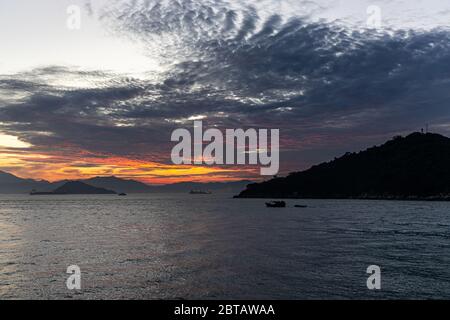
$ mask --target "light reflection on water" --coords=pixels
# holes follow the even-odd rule
[[[450,298],[450,203],[314,200],[288,201],[289,209],[269,209],[264,207],[264,200],[235,200],[229,195],[184,195],[132,195],[126,198],[111,196],[0,196],[0,298],[63,299],[308,299],[335,298]],[[382,291],[369,292],[366,287],[366,268],[374,263],[382,267]],[[65,272],[69,265],[79,265],[82,271],[82,290],[78,293],[67,290],[65,283],[68,276]],[[292,208],[297,203],[310,205],[307,209]]]
[[[14,261],[15,253],[21,251],[21,245],[22,239],[20,238],[21,232],[20,228],[16,225],[5,222],[0,217],[0,249],[1,247],[0,256],[0,297],[12,295],[17,289],[17,283],[22,280],[19,272],[18,263]]]

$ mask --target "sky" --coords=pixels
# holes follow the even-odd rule
[[[230,181],[244,179],[261,179],[258,168],[247,166],[175,166],[170,162],[171,132],[180,127],[191,128],[195,119],[203,119],[205,126],[220,128],[257,128],[280,129],[281,174],[305,169],[320,162],[328,161],[349,151],[357,151],[383,142],[396,135],[418,131],[428,123],[431,131],[450,136],[450,25],[450,1],[436,0],[320,0],[316,1],[288,0],[167,0],[163,1],[83,0],[0,0],[0,169],[27,178],[54,180],[114,175],[156,184],[186,181]],[[80,11],[80,25],[73,24],[74,8]]]

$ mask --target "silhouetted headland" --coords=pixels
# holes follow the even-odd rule
[[[290,198],[333,199],[368,199],[391,200],[443,200],[450,201],[450,139],[441,135],[433,134],[414,133],[404,137],[396,137],[382,145],[365,150],[358,153],[348,153],[341,157],[330,162],[320,164],[302,172],[292,173],[286,177],[273,179],[266,182],[248,185],[247,189],[240,193],[236,198],[273,198],[277,199]]]

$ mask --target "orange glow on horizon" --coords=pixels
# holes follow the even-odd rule
[[[124,157],[100,155],[81,150],[72,151],[46,152],[32,150],[0,149],[0,170],[8,172],[22,178],[26,178],[38,180],[46,180],[51,182],[63,180],[71,180],[86,179],[98,176],[115,176],[119,178],[136,180],[150,184],[167,184],[183,182],[227,182],[255,178],[257,169],[245,167],[236,168],[186,165],[175,165],[156,162],[131,159]]]

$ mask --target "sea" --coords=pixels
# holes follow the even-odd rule
[[[450,299],[450,202],[361,201],[357,200],[287,200],[287,208],[266,208],[264,199],[233,199],[232,194],[194,195],[183,194],[144,194],[121,197],[111,195],[65,196],[0,195],[0,299],[145,299],[263,299],[309,300],[314,299]],[[80,290],[70,290],[67,284],[73,274],[67,272],[70,266],[79,267]],[[368,286],[369,266],[379,266],[379,289]],[[294,208],[304,204],[308,208]]]

